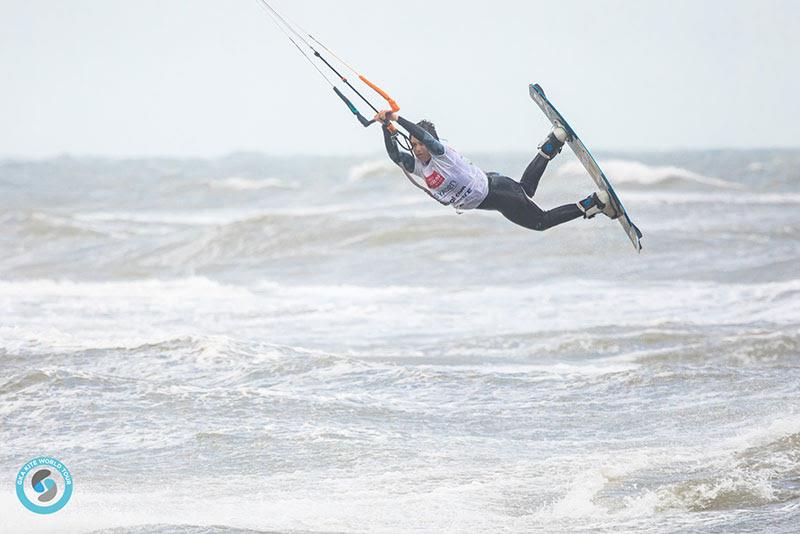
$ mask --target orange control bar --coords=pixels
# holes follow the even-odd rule
[[[393,112],[399,112],[400,108],[396,101],[389,96],[386,92],[362,75],[358,75],[360,80],[367,85],[385,99],[389,104]]]

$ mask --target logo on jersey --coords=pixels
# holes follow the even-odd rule
[[[438,188],[443,184],[445,180],[443,176],[436,171],[432,171],[434,172],[430,175],[425,177],[425,181],[429,188],[434,189]]]

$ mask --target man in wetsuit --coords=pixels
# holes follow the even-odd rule
[[[526,169],[519,182],[497,173],[486,173],[464,158],[452,148],[440,142],[434,125],[428,121],[413,123],[390,111],[380,111],[374,119],[382,124],[386,148],[390,158],[407,172],[424,180],[428,193],[442,204],[451,205],[459,210],[478,209],[498,211],[512,222],[529,229],[542,231],[580,217],[589,219],[600,213],[614,219],[620,216],[613,207],[606,192],[595,193],[575,204],[567,204],[548,211],[542,210],[530,199],[535,193],[540,179],[547,165],[561,150],[568,136],[564,128],[557,126],[539,147],[538,152]],[[410,134],[412,154],[400,151],[396,139],[387,128],[391,121],[395,121]]]

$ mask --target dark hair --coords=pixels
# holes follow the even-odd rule
[[[423,120],[419,122],[418,121],[417,125],[424,130],[429,133],[438,141],[439,139],[434,123],[428,120]]]

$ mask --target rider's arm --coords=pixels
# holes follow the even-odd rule
[[[444,145],[429,133],[414,123],[400,116],[397,116],[397,122],[413,136],[421,142],[429,151],[433,156],[440,156],[445,153],[445,149]]]
[[[384,139],[387,152],[391,160],[400,166],[401,164],[406,171],[413,173],[415,168],[415,158],[410,154],[400,151],[396,140],[388,130],[386,126],[383,126]]]

